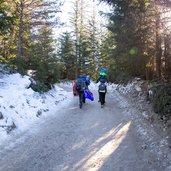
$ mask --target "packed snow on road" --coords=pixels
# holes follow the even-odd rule
[[[165,168],[165,170],[169,171],[171,163],[171,158],[167,134],[164,132],[156,130],[154,124],[148,121],[148,110],[142,107],[145,102],[143,95],[142,97],[141,87],[142,81],[136,80],[125,86],[113,84],[108,84],[107,102],[104,109],[100,109],[98,102],[98,93],[97,95],[98,84],[91,82],[89,88],[94,94],[95,98],[95,102],[88,101],[82,109],[78,109],[78,96],[73,96],[72,87],[72,81],[63,81],[59,84],[56,84],[53,89],[46,93],[42,94],[33,91],[30,87],[31,82],[29,76],[22,76],[19,74],[6,74],[1,76],[0,81],[0,145],[6,149],[12,148],[16,145],[9,142],[17,142],[16,137],[19,136],[27,136],[27,130],[31,134],[37,134],[37,131],[42,124],[46,127],[50,127],[48,123],[51,119],[56,118],[56,122],[60,121],[57,126],[52,122],[53,129],[58,129],[64,132],[64,137],[69,138],[67,131],[73,128],[74,133],[77,132],[77,135],[72,135],[68,141],[62,141],[56,142],[56,146],[61,143],[66,143],[61,146],[66,147],[66,151],[70,151],[68,143],[79,144],[85,142],[83,153],[87,153],[86,147],[92,150],[87,156],[86,162],[82,169],[89,170],[93,168],[98,171],[101,168],[113,171],[112,170],[112,164],[103,165],[102,162],[104,157],[112,154],[118,148],[112,144],[118,145],[122,143],[124,144],[126,152],[130,153],[132,149],[132,158],[136,157],[134,153],[138,155],[143,152],[144,157],[143,162],[152,163],[150,169],[159,170]],[[65,170],[66,165],[72,163],[84,155],[80,153],[78,156],[66,157],[69,161],[64,160],[57,166],[58,170]],[[104,137],[109,137],[118,129],[117,139],[110,139],[110,143],[106,138],[102,137],[99,139],[95,139],[96,136],[112,125],[114,126]],[[95,141],[98,143],[102,142],[105,138],[105,145],[97,152]],[[135,103],[130,100],[129,96],[133,91],[136,92],[137,99]],[[62,112],[67,112],[72,110],[71,114],[73,116],[68,118],[69,114],[67,113],[63,113],[64,121],[60,118]],[[79,163],[75,163],[70,170],[79,170]],[[93,128],[94,124],[94,131],[91,130],[92,135],[87,134],[86,130],[91,127]],[[125,122],[125,125],[120,125],[117,129],[115,125],[118,122]],[[39,135],[37,139],[41,141],[46,141],[41,138],[48,135]],[[127,169],[134,167],[127,161],[123,162],[128,165]],[[52,135],[51,139],[56,137],[52,129],[51,132],[46,133]],[[129,135],[127,142],[123,141],[126,135]],[[129,137],[136,133],[138,140],[134,137]],[[98,120],[100,125],[96,125],[95,120]],[[89,142],[86,141],[86,136],[90,138]],[[161,168],[157,169],[155,168],[161,164]],[[0,154],[4,154],[3,148]],[[146,157],[149,159],[152,161],[146,161]],[[22,169],[24,169],[26,165],[22,165]],[[142,168],[146,168],[146,166],[142,164]],[[72,148],[77,148],[74,144]],[[123,156],[122,160],[127,160]],[[134,166],[138,168],[138,163]],[[124,153],[123,148],[120,152]],[[109,124],[108,127],[103,124]],[[135,146],[130,145],[133,142]],[[8,158],[13,158],[12,156],[8,156]],[[19,155],[17,151],[15,155]],[[64,156],[63,152],[59,152]],[[114,156],[112,160],[116,160]],[[151,158],[151,156],[155,156],[155,158]],[[130,146],[130,149],[125,147]],[[9,170],[12,169],[9,165]],[[118,167],[122,168],[119,164]],[[83,115],[84,112],[87,115]],[[113,116],[116,112],[117,114]],[[58,115],[60,116],[58,120]]]

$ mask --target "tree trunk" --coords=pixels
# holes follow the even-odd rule
[[[170,80],[171,68],[171,58],[170,60],[171,56],[171,52],[170,43],[170,38],[167,34],[167,37],[165,37],[164,42],[164,53],[165,67],[165,77],[168,82]]]
[[[19,73],[23,72],[21,71],[22,65],[21,67],[22,53],[22,45],[23,31],[23,8],[24,6],[22,1],[21,0],[20,7],[20,17],[19,28],[18,43],[18,62],[17,66],[18,64],[17,68]]]
[[[78,45],[78,1],[76,1],[76,11],[75,16],[76,14],[75,19],[75,24],[76,34],[75,32],[76,36],[75,49],[76,50],[75,59],[75,76],[77,79],[78,73],[78,52],[79,54],[78,50],[79,52]]]
[[[160,80],[161,76],[161,64],[162,50],[161,46],[162,42],[160,32],[159,34],[160,30],[160,19],[159,15],[157,15],[156,24],[156,74],[157,78],[159,78]]]

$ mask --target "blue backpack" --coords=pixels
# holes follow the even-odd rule
[[[79,79],[77,79],[75,83],[76,83],[76,89],[79,93],[80,92],[85,90],[85,84],[83,80]]]
[[[101,83],[99,86],[99,92],[104,93],[108,92],[107,91],[107,87],[105,83]]]
[[[87,76],[78,76],[77,79],[83,80],[87,86],[90,85],[90,79],[87,78]]]

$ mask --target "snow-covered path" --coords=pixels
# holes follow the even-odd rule
[[[5,149],[1,148],[0,153],[1,158],[0,163],[0,171],[53,171],[138,171],[162,171],[163,169],[160,162],[157,163],[153,161],[154,156],[152,156],[141,148],[142,143],[137,135],[136,128],[133,121],[126,115],[124,110],[120,108],[116,100],[117,96],[110,97],[107,93],[106,106],[101,110],[100,105],[97,101],[97,94],[95,93],[95,102],[88,101],[81,110],[78,107],[78,100],[75,96],[71,101],[63,106],[59,112],[59,110],[45,121],[40,124],[34,133],[27,132],[16,142],[6,145]]]

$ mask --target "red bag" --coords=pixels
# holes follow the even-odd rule
[[[72,87],[73,93],[74,96],[78,96],[78,93],[76,89],[76,83],[74,82]]]

